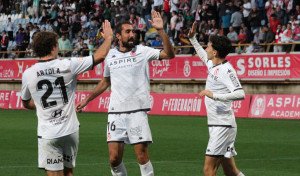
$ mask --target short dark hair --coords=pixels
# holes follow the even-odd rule
[[[50,55],[53,48],[57,46],[58,44],[58,38],[59,36],[54,32],[39,32],[34,35],[33,40],[32,46],[33,50],[37,57],[44,57]]]
[[[122,35],[121,34],[123,24],[127,24],[132,25],[130,22],[126,21],[123,21],[119,23],[116,25],[115,33],[118,34]]]
[[[211,42],[213,49],[215,49],[218,53],[218,57],[223,58],[224,58],[229,54],[232,49],[232,45],[230,40],[225,36],[223,36],[211,35],[209,39],[210,43]]]

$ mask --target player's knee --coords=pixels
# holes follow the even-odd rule
[[[214,172],[213,168],[209,167],[210,166],[205,165],[203,169],[203,172],[205,176],[211,176],[215,174],[213,174]]]
[[[110,163],[112,167],[116,167],[117,166],[121,163],[122,159],[119,158],[118,155],[110,155]]]
[[[229,176],[236,176],[236,175],[233,171],[227,170],[222,171],[224,172],[224,175]]]
[[[140,165],[141,164],[146,164],[149,160],[149,156],[145,153],[140,153],[138,154],[137,155],[137,159]]]

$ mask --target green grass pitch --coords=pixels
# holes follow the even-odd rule
[[[248,119],[237,118],[238,132],[236,143],[236,149],[238,153],[236,160],[238,168],[247,176],[300,176],[300,120]],[[208,131],[206,123],[206,118],[202,117],[162,116],[149,116],[149,122],[151,127],[154,143],[150,145],[150,155],[151,161],[154,167],[155,175],[160,176],[194,176],[203,175],[202,170],[204,162],[204,155],[208,139]],[[34,111],[17,110],[0,110],[0,176],[36,176],[45,175],[44,171],[37,169],[37,136],[36,134],[37,122],[36,116]],[[79,118],[81,124],[79,152],[77,159],[77,165],[75,169],[75,175],[80,176],[110,176],[110,171],[106,140],[107,113],[80,113]],[[129,176],[136,176],[140,175],[139,169],[132,146],[125,146],[124,162]],[[218,175],[223,175],[221,167],[219,168]]]

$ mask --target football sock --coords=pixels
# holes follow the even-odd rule
[[[150,160],[145,164],[143,165],[139,164],[141,172],[141,175],[144,176],[154,176],[153,166],[152,165],[150,161]]]
[[[241,171],[240,172],[237,176],[245,176]]]
[[[123,162],[121,162],[118,166],[114,167],[111,167],[111,172],[113,176],[127,176],[127,172],[125,166]]]

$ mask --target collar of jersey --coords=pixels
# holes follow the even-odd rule
[[[50,58],[52,59],[42,60],[38,60],[38,62],[48,62],[54,60],[54,58]]]
[[[136,46],[131,50],[126,52],[122,51],[119,50],[119,47],[116,47],[117,50],[122,53],[132,52],[136,52],[137,48],[137,46]]]
[[[220,65],[224,64],[228,62],[226,59],[224,62],[223,60],[223,62],[216,65],[211,68],[213,68],[219,65]]]

